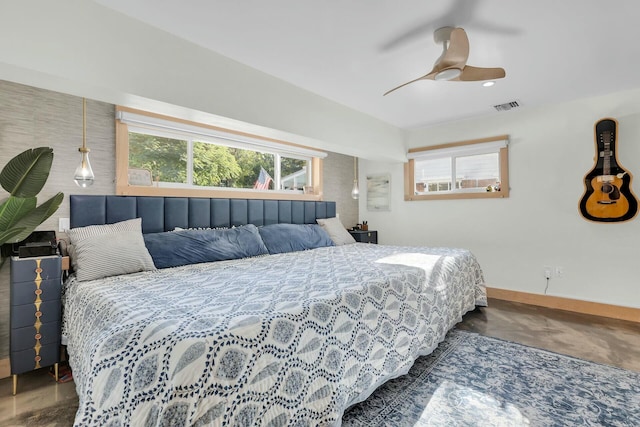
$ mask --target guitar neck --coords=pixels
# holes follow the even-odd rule
[[[612,148],[612,141],[614,141],[613,136],[613,132],[609,130],[610,131],[605,131],[600,134],[600,142],[603,147],[599,154],[603,161],[602,166],[602,175],[611,175],[611,159],[614,155],[614,152]]]

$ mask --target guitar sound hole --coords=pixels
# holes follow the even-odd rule
[[[620,191],[617,186],[607,183],[606,183],[602,185],[601,190],[603,194],[607,194],[610,200],[616,200],[620,199],[621,194]]]

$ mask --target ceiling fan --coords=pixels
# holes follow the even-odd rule
[[[469,41],[465,30],[461,28],[444,27],[437,29],[434,33],[434,40],[438,43],[442,43],[443,47],[443,54],[437,59],[433,68],[428,74],[403,84],[388,91],[383,96],[388,94],[402,87],[420,80],[428,80],[469,81],[477,81],[490,80],[504,78],[506,74],[504,68],[483,68],[466,65],[469,53]]]

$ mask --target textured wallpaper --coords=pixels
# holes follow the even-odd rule
[[[69,217],[68,195],[73,194],[115,194],[115,105],[87,99],[87,146],[91,150],[90,161],[96,177],[94,185],[87,189],[78,188],[73,181],[73,174],[81,158],[78,148],[82,145],[82,98],[0,80],[0,167],[13,157],[28,148],[47,146],[54,148],[54,160],[49,178],[38,198],[41,203],[59,191],[65,193],[65,198],[57,212],[39,228],[45,230],[58,230],[58,218]],[[353,177],[353,157],[330,152],[324,163],[323,170],[324,200],[337,201],[337,210],[346,228],[355,225],[358,219],[358,202],[351,199],[350,194]],[[9,357],[9,265],[7,261],[0,271],[0,360]]]

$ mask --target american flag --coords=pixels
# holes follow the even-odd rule
[[[269,175],[265,169],[261,167],[261,169],[258,178],[255,182],[253,188],[254,189],[265,190],[269,189],[269,185],[273,178]]]

